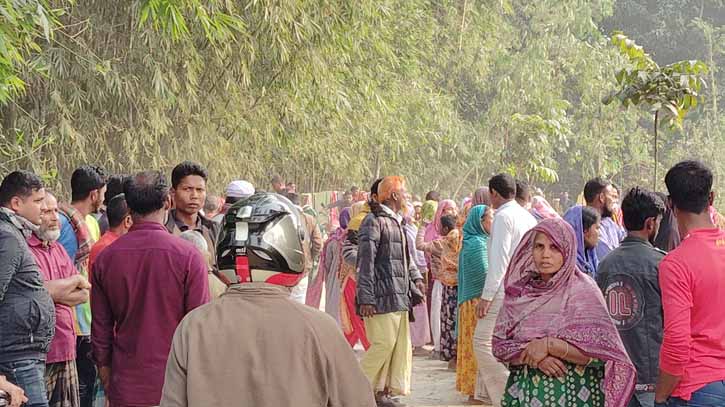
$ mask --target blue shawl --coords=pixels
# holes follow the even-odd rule
[[[578,205],[569,209],[565,214],[563,218],[573,227],[576,236],[577,244],[577,264],[580,270],[594,278],[596,275],[599,261],[595,249],[586,249],[584,241],[584,233],[582,217],[582,206]]]

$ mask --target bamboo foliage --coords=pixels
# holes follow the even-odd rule
[[[80,163],[95,162],[114,172],[130,172],[146,168],[170,169],[177,162],[190,158],[204,163],[212,174],[212,188],[219,190],[232,178],[246,178],[264,187],[271,173],[280,173],[305,189],[347,188],[351,184],[365,184],[383,174],[402,173],[418,191],[438,185],[444,192],[469,191],[495,172],[507,169],[539,185],[557,181],[576,186],[587,175],[630,176],[629,182],[640,182],[646,175],[638,166],[647,165],[647,150],[638,147],[647,139],[647,129],[639,125],[643,113],[600,104],[603,95],[615,89],[614,72],[628,62],[612,48],[597,25],[614,11],[615,0],[583,2],[504,0],[362,0],[354,2],[335,0],[135,0],[71,2],[56,0],[43,3],[49,17],[47,36],[41,24],[29,17],[23,42],[31,39],[40,45],[24,49],[10,68],[4,68],[0,53],[0,75],[11,72],[25,84],[1,95],[0,162],[3,173],[22,166],[46,175],[54,188],[65,192],[70,172]],[[0,38],[5,39],[8,24],[0,19]],[[15,4],[10,0],[0,0],[0,8]]]

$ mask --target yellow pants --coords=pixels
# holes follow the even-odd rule
[[[385,390],[394,395],[409,395],[410,389],[412,366],[412,348],[409,329],[408,311],[404,311],[377,315],[364,319],[367,336],[371,346],[361,360],[361,366],[376,392]]]

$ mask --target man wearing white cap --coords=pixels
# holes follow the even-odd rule
[[[254,187],[250,182],[243,180],[234,180],[227,185],[225,196],[225,202],[221,211],[212,219],[216,222],[221,223],[228,209],[235,203],[240,200],[248,197],[254,195],[255,191]]]

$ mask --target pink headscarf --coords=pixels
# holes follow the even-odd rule
[[[605,376],[603,386],[606,407],[619,407],[627,405],[635,386],[636,371],[627,354],[616,328],[612,323],[602,295],[594,280],[577,269],[576,262],[576,239],[572,227],[563,219],[545,219],[525,235],[515,252],[504,280],[505,299],[497,320],[493,338],[493,352],[498,361],[507,362],[517,359],[530,341],[548,336],[559,338],[578,348],[585,355],[605,362]],[[548,282],[537,279],[533,257],[533,242],[537,233],[544,233],[558,246],[564,257],[564,264],[558,273]]]
[[[429,242],[437,239],[441,237],[441,232],[442,228],[441,219],[443,216],[444,211],[451,207],[457,209],[455,201],[449,199],[441,201],[438,205],[437,210],[434,218],[432,222],[427,225],[426,230],[424,236],[424,241]]]
[[[560,218],[560,216],[550,205],[546,199],[540,196],[534,196],[532,199],[532,207],[531,211],[534,216],[537,220],[549,219],[554,218]]]

